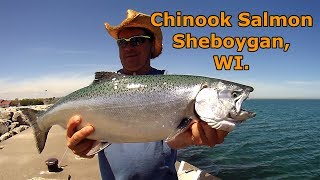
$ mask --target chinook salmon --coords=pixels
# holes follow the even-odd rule
[[[76,91],[62,98],[45,112],[38,116],[28,108],[22,111],[28,116],[34,131],[37,147],[40,154],[44,148],[48,133],[51,127],[56,124],[66,128],[68,122],[71,117],[75,115],[80,115],[83,119],[79,129],[89,124],[93,126],[96,130],[87,138],[100,141],[101,143],[91,150],[88,154],[93,154],[104,148],[110,143],[147,142],[152,142],[162,140],[169,140],[181,132],[187,127],[191,119],[199,119],[205,121],[213,128],[229,131],[233,130],[235,125],[247,119],[255,116],[255,113],[247,111],[241,108],[242,103],[247,99],[249,94],[253,91],[252,87],[228,81],[206,77],[185,75],[152,75],[130,76],[123,75],[111,72],[97,72],[96,77],[92,84]]]

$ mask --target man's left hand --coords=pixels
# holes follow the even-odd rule
[[[211,128],[206,122],[198,120],[192,120],[191,124],[187,130],[182,133],[178,135],[172,140],[168,142],[168,145],[173,149],[181,149],[191,145],[202,146],[208,146],[213,147],[217,144],[221,144],[228,133],[227,131],[224,131]]]

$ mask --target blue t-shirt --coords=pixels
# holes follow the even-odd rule
[[[162,141],[157,142],[139,143],[130,143],[112,144],[107,148],[100,152],[98,155],[101,178],[104,180],[121,180],[142,179],[151,180],[149,179],[158,180],[156,179],[174,180],[178,179],[175,167],[175,164],[177,155],[177,151],[172,149],[168,146],[166,142]],[[160,74],[164,74],[164,70],[159,70],[152,68],[148,74],[150,75]],[[121,73],[122,69],[117,72]]]

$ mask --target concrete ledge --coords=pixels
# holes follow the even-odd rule
[[[32,180],[41,179],[69,179],[69,178],[78,180],[96,179],[100,179],[100,176],[97,157],[90,159],[77,158],[69,149],[61,163],[63,171],[56,173],[48,172],[45,162],[48,158],[56,158],[60,161],[67,147],[66,148],[65,130],[58,126],[54,126],[50,131],[44,151],[40,155],[37,151],[32,131],[32,129],[30,128],[11,138],[0,143],[0,179],[12,179],[19,180],[34,179]]]

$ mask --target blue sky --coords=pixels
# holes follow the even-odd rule
[[[320,65],[319,55],[319,17],[318,4],[316,0],[308,1],[287,0],[281,1],[205,1],[149,1],[145,0],[137,1],[106,1],[70,0],[66,1],[58,0],[27,0],[1,0],[0,5],[0,65],[1,69],[0,84],[0,99],[63,96],[77,89],[87,85],[91,82],[95,71],[115,71],[121,68],[116,43],[107,33],[104,27],[105,21],[117,26],[125,17],[127,8],[150,14],[157,11],[169,11],[170,15],[180,10],[183,14],[196,15],[218,15],[221,10],[232,16],[231,22],[234,27],[206,27],[202,28],[196,27],[187,28],[177,27],[162,27],[164,37],[163,46],[164,50],[160,57],[152,60],[152,65],[157,68],[167,70],[169,74],[186,74],[201,75],[229,80],[253,86],[255,90],[251,97],[256,98],[320,98],[320,73],[318,69]],[[219,37],[232,36],[281,36],[291,45],[288,52],[284,52],[280,49],[268,49],[251,52],[244,51],[239,53],[234,49],[172,49],[172,38],[174,34],[188,32],[197,37],[208,36],[212,33],[216,33]],[[274,15],[312,15],[314,27],[310,28],[275,27],[271,28],[264,27],[256,28],[251,27],[243,28],[237,27],[237,15],[245,10],[252,14],[261,15],[264,10]],[[250,65],[250,71],[217,71],[214,65],[212,55],[244,55],[243,63]]]

